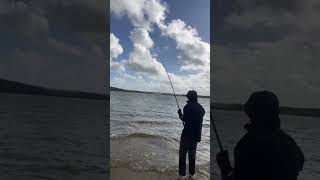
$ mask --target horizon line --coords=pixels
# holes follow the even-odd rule
[[[121,90],[130,91],[134,91],[144,93],[155,93],[166,94],[175,95],[171,92],[167,92],[151,91],[136,90],[134,89],[128,89],[112,86],[110,84],[110,88],[116,88]],[[210,95],[208,95],[198,94],[199,97],[210,97]],[[187,94],[180,94],[176,93],[177,96],[184,96]]]

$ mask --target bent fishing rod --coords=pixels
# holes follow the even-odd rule
[[[176,103],[178,107],[179,110],[180,108],[180,107],[178,103],[177,97],[176,96],[175,91],[173,87],[173,85],[171,81],[170,77],[165,67],[165,70],[166,72],[171,85],[172,89],[176,102]]]
[[[173,85],[168,72],[167,71],[165,67],[164,68],[166,72],[171,85],[172,89],[176,102],[177,105],[179,110],[180,110],[180,107],[177,99]],[[184,121],[183,124],[184,126]]]
[[[217,141],[221,152],[223,151],[223,149],[221,141],[216,127],[215,122],[215,121],[212,116],[212,114],[210,111],[210,119],[213,126]]]

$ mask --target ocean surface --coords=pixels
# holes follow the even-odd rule
[[[107,176],[107,169],[108,163],[107,156],[108,152],[107,139],[107,122],[108,118],[106,109],[108,109],[108,102],[106,101],[66,98],[28,95],[6,94],[0,93],[0,180],[86,180],[90,179],[95,180],[105,180]]]
[[[111,169],[111,180],[126,172],[135,172],[135,176],[122,177],[123,180],[129,179],[133,180],[148,179],[173,179],[178,177],[178,155],[180,138],[183,127],[182,122],[178,117],[177,111],[178,109],[175,101],[174,96],[155,94],[147,94],[128,92],[110,91],[110,126],[111,142],[110,147],[111,159],[110,163]],[[197,169],[196,171],[197,179],[209,179],[210,139],[210,124],[209,115],[210,107],[209,98],[199,98],[198,100],[203,106],[206,112],[203,123],[202,136],[202,141],[198,143],[196,163]],[[182,109],[186,103],[187,98],[183,96],[178,96],[178,101]]]
[[[305,162],[303,170],[298,177],[299,180],[319,180],[320,178],[320,117],[307,117],[297,116],[281,115],[281,125],[283,130],[291,136],[293,137],[304,153],[305,157]],[[245,133],[244,124],[248,122],[248,118],[243,112],[235,111],[212,110],[213,115],[216,120],[216,125],[218,129],[219,134],[223,144],[224,148],[228,150],[230,158],[233,165],[233,150],[237,142]],[[221,180],[220,175],[220,171],[216,163],[215,156],[219,150],[213,129],[212,127],[211,133],[212,141],[210,151],[211,149],[211,160],[212,167],[211,175],[214,180]]]

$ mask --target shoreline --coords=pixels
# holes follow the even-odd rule
[[[115,168],[111,167],[110,170],[110,179],[115,180],[152,180],[174,180],[178,179],[178,173],[170,172],[169,174],[152,171],[135,171],[128,168],[120,167]]]
[[[164,172],[164,173],[152,171],[135,171],[128,168],[118,167],[111,167],[110,170],[110,179],[115,180],[178,180],[179,176],[177,171]],[[206,178],[205,175],[200,174],[196,174],[196,175],[195,179],[200,180],[209,180],[207,176]],[[185,179],[187,180],[191,179],[189,178]]]

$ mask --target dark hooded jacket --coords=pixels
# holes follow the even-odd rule
[[[203,118],[205,111],[203,107],[196,101],[198,100],[190,100],[186,102],[188,103],[187,104],[183,109],[183,116],[182,120],[184,123],[184,128],[182,132],[182,136],[186,137],[194,141],[199,142],[201,141],[201,135]]]
[[[261,91],[253,94],[245,105],[245,111],[251,119],[251,123],[246,126],[247,132],[237,144],[234,153],[234,180],[297,180],[298,173],[303,169],[304,157],[303,153],[293,138],[292,138],[280,129],[279,108],[278,98],[273,93],[266,91]]]

